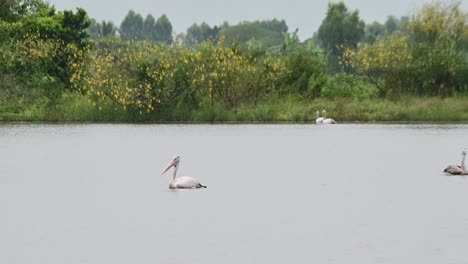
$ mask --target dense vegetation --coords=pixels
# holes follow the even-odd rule
[[[89,18],[84,10],[56,12],[54,8],[41,0],[7,0],[0,3],[0,120],[123,121],[307,121],[315,119],[314,110],[325,108],[339,120],[448,120],[453,121],[468,120],[467,88],[468,84],[468,18],[456,2],[448,4],[440,2],[425,6],[411,17],[389,17],[383,25],[377,22],[367,25],[360,19],[358,10],[351,11],[342,3],[330,3],[326,16],[316,35],[303,43],[297,36],[297,31],[289,33],[285,20],[245,22],[235,25],[226,24],[211,27],[205,23],[192,25],[186,33],[173,37],[170,20],[164,15],[156,19],[151,15],[143,16],[130,10],[118,29],[112,22],[98,22]]]

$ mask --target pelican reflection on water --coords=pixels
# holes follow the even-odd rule
[[[172,167],[174,167],[173,176],[172,175],[172,180],[169,184],[169,188],[172,189],[184,189],[203,188],[207,188],[201,184],[195,179],[191,177],[187,177],[185,176],[176,178],[177,173],[180,163],[180,158],[179,156],[175,156],[171,162],[170,162],[166,168],[161,174],[162,175],[166,172]]]

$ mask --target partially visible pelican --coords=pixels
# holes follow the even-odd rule
[[[317,109],[316,113],[317,117],[316,122],[316,124],[322,124],[322,123],[324,119],[324,117],[320,117],[320,113]]]
[[[468,175],[468,170],[466,170],[464,163],[467,152],[464,149],[461,154],[462,154],[462,158],[461,165],[448,165],[444,170],[445,173],[453,175]]]
[[[321,122],[324,124],[337,124],[337,123],[334,119],[328,118],[326,118],[326,111],[324,110],[322,110],[322,112],[324,120]]]
[[[173,176],[172,175],[172,180],[169,184],[169,188],[172,189],[180,189],[201,188],[206,188],[206,186],[201,185],[196,179],[189,177],[182,177],[176,178],[177,171],[180,163],[180,158],[179,156],[175,156],[171,162],[169,163],[167,167],[161,174],[162,175],[172,167],[174,167]]]

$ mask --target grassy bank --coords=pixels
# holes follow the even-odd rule
[[[31,106],[22,111],[15,112],[7,111],[8,107],[2,108],[0,112],[0,121],[37,121],[60,122],[196,122],[200,123],[221,122],[314,122],[316,110],[326,109],[329,116],[340,122],[352,122],[357,121],[366,122],[393,121],[412,122],[464,122],[468,121],[468,97],[438,98],[427,98],[405,97],[395,101],[380,99],[375,99],[359,101],[348,99],[338,99],[330,100],[324,99],[306,100],[295,97],[275,98],[256,104],[243,105],[234,109],[228,109],[216,104],[210,107],[195,110],[185,109],[181,106],[158,111],[146,112],[124,110],[110,102],[102,102],[96,105],[91,102],[84,96],[75,94],[69,94],[64,96],[58,104],[52,107],[42,106]]]

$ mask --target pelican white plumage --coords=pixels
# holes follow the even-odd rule
[[[461,154],[462,154],[462,160],[460,165],[448,165],[444,170],[445,173],[452,175],[468,175],[468,171],[465,167],[464,161],[467,153],[465,149],[464,149]]]
[[[322,124],[324,119],[323,117],[320,117],[320,113],[317,109],[316,114],[317,118],[316,120],[316,124]]]
[[[334,119],[330,118],[326,118],[326,111],[324,110],[322,110],[323,118],[324,118],[322,122],[324,124],[337,124],[337,123]]]
[[[169,188],[172,189],[183,189],[202,188],[206,188],[206,186],[201,185],[197,180],[191,177],[180,177],[176,178],[176,176],[180,163],[180,158],[179,156],[175,156],[171,162],[170,162],[166,168],[161,174],[162,175],[172,167],[174,167],[173,176],[172,175],[172,180],[169,184]]]

